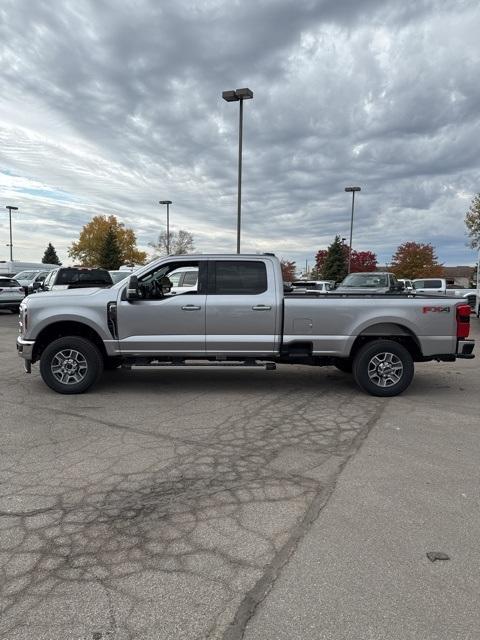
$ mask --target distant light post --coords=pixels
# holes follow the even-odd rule
[[[9,210],[9,233],[10,241],[8,245],[6,245],[10,247],[10,261],[13,261],[13,252],[12,231],[12,211],[17,211],[19,207],[11,206],[5,206],[7,207],[5,208]]]
[[[169,222],[169,207],[172,203],[172,201],[168,200],[163,200],[158,202],[160,203],[158,204],[166,205],[167,209],[167,222],[166,229],[167,243],[166,241],[167,249],[167,255],[171,254],[170,253],[170,243]]]
[[[242,170],[242,157],[243,135],[243,101],[246,99],[253,99],[253,92],[248,88],[240,88],[242,89],[223,91],[222,94],[223,99],[228,102],[239,101],[240,105],[239,118],[239,140],[238,163],[238,179],[237,202],[237,254],[240,253],[241,218],[241,192]]]
[[[351,267],[351,254],[352,248],[353,226],[354,212],[355,192],[360,192],[361,188],[357,186],[351,186],[345,188],[345,192],[352,192],[352,204],[351,215],[350,236],[350,240],[348,252],[348,274],[350,273]]]

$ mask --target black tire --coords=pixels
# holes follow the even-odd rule
[[[40,372],[43,380],[53,390],[62,394],[77,394],[85,392],[99,379],[103,371],[103,358],[97,346],[89,340],[78,336],[65,336],[54,341],[45,348],[40,359]],[[66,378],[64,383],[59,377]],[[66,369],[63,372],[62,366]],[[56,374],[52,369],[56,369]]]
[[[395,341],[386,339],[373,341],[364,345],[357,353],[353,362],[353,371],[354,379],[361,389],[374,396],[389,397],[398,395],[407,389],[412,381],[414,374],[414,366],[413,359],[409,351],[402,345]]]
[[[339,359],[335,362],[334,366],[339,370],[345,373],[352,373],[353,364],[351,359],[345,358],[343,359]]]
[[[122,363],[122,358],[120,357],[106,357],[104,360],[104,370],[107,371],[114,370],[120,367]]]

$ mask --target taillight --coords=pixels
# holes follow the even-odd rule
[[[467,338],[469,334],[470,326],[470,317],[471,309],[469,305],[465,304],[461,304],[456,307],[457,334],[457,338]]]

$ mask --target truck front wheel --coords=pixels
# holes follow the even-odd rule
[[[103,358],[98,348],[90,340],[77,336],[66,336],[55,340],[44,349],[40,359],[40,372],[43,380],[50,388],[59,393],[66,394],[76,394],[84,392],[98,380],[103,370]]]
[[[386,397],[396,396],[408,388],[413,378],[414,372],[414,366],[413,359],[409,351],[401,344],[392,340],[375,340],[364,345],[356,354],[353,364],[353,371],[354,379],[361,388],[368,393],[375,396]]]

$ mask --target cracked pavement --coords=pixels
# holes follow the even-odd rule
[[[350,377],[331,368],[281,367],[274,372],[261,370],[201,371],[141,370],[107,372],[93,391],[81,396],[59,396],[43,385],[36,365],[31,376],[25,375],[15,351],[18,318],[0,311],[1,420],[0,485],[0,639],[67,640],[240,639],[247,620],[327,500],[340,471],[378,417],[386,401],[361,394]]]

